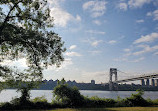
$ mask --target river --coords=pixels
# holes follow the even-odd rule
[[[84,94],[82,95],[90,97],[93,96],[97,96],[101,98],[111,98],[116,99],[119,95],[122,98],[128,97],[133,93],[137,93],[134,91],[104,91],[88,90],[80,90],[81,94]],[[12,98],[19,97],[20,97],[20,93],[18,92],[17,94],[16,90],[3,90],[0,94],[0,102],[6,102],[12,100]],[[31,99],[36,98],[34,97],[38,97],[45,96],[45,98],[49,101],[47,102],[51,102],[51,101],[53,97],[52,90],[31,90]],[[144,95],[143,96],[144,98],[157,99],[158,99],[158,91],[145,91]]]

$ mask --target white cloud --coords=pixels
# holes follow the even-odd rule
[[[78,15],[76,15],[76,19],[77,21],[81,21],[81,17]]]
[[[154,19],[152,20],[158,20],[158,10],[155,10],[153,13]]]
[[[117,58],[113,60],[119,62],[126,61],[127,61],[127,58]]]
[[[78,46],[74,45],[72,45],[68,48],[71,50],[76,48]]]
[[[139,62],[145,59],[144,57],[140,57],[140,58],[133,60],[127,62],[136,62],[134,63]]]
[[[82,56],[82,55],[76,52],[66,52],[65,55],[70,57],[77,56]]]
[[[95,47],[99,45],[100,42],[101,44],[102,40],[96,40],[92,42],[91,41],[91,45]]]
[[[95,38],[92,38],[88,39],[82,41],[88,43],[92,46],[95,47],[99,45],[99,44],[103,42],[102,40],[96,40]]]
[[[93,23],[97,25],[101,25],[101,22],[98,20],[94,20]]]
[[[133,55],[140,55],[145,53],[152,52],[158,50],[158,45],[156,45],[152,47],[151,47],[147,45],[140,45],[137,47],[142,47],[144,49],[140,51],[138,51],[133,53]]]
[[[115,40],[111,40],[107,43],[112,44],[114,44],[118,42]]]
[[[85,31],[88,33],[95,34],[100,34],[104,35],[106,33],[102,31],[90,30]]]
[[[52,7],[56,6],[54,7],[60,7],[60,4],[66,1],[64,0],[47,0],[47,1],[50,5],[48,6]]]
[[[136,23],[143,23],[145,21],[142,19],[138,20],[136,20]]]
[[[60,8],[51,8],[51,16],[55,17],[54,18],[54,23],[59,26],[64,27],[66,26],[69,21],[73,18],[72,15]]]
[[[123,50],[126,52],[130,52],[132,50],[127,48]]]
[[[149,51],[143,50],[142,51],[138,51],[133,53],[133,55],[140,55]]]
[[[95,79],[96,80],[96,83],[102,83],[100,81],[108,82],[109,81],[109,71],[96,71],[96,72],[83,71],[81,74],[82,77],[81,78],[83,78],[84,81],[91,81],[92,79]],[[99,80],[97,81],[97,80]]]
[[[149,3],[153,0],[128,0],[128,3],[125,2],[125,0],[121,0],[119,4],[116,6],[120,9],[125,11],[129,8],[127,7],[132,8],[140,8],[144,5]]]
[[[153,20],[158,20],[158,10],[156,10],[152,12],[148,12],[147,15],[148,16],[153,16]]]
[[[144,57],[140,57],[140,58],[132,60],[128,60],[128,58],[122,58],[114,59],[114,61],[120,62],[124,61],[125,62],[132,62],[136,63],[141,61],[145,59]]]
[[[158,39],[158,33],[151,33],[151,34],[144,36],[142,36],[138,39],[134,41],[134,44],[142,43],[147,42],[152,42],[157,39]]]
[[[53,18],[54,16],[54,21],[55,25],[62,27],[65,27],[68,23],[68,22],[72,21],[76,22],[77,20],[77,22],[81,21],[81,17],[78,15],[76,15],[76,17],[73,16],[65,10],[61,8],[60,4],[64,2],[66,0],[48,0],[48,2],[50,5],[50,14]]]
[[[129,6],[125,3],[119,3],[117,7],[122,10],[126,11],[128,7]]]
[[[89,1],[85,3],[84,3],[82,7],[83,7],[83,9],[88,11],[92,14],[90,15],[95,18],[100,16],[104,15],[104,14],[106,10],[106,6],[107,2],[103,1]]]
[[[140,8],[145,4],[149,3],[153,0],[129,0],[128,3],[129,7],[134,8]]]
[[[70,58],[65,58],[65,59],[61,66],[60,65],[60,69],[65,68],[68,66],[73,64],[72,59]]]
[[[29,67],[27,65],[27,60],[24,58],[20,58],[22,59],[14,60],[16,61],[6,60],[0,63],[2,65],[8,66],[13,68],[14,67],[15,67],[19,70],[21,71]]]
[[[59,66],[61,67],[55,67],[54,65],[50,66],[47,66],[49,67],[42,72],[46,73],[50,72],[55,71],[61,71],[59,70],[64,69],[73,64],[72,59],[70,58],[65,58],[65,59],[61,65]],[[49,74],[50,74],[51,73],[49,73]]]
[[[145,15],[149,16],[152,16],[152,12],[149,12]]]
[[[154,55],[158,55],[158,52],[155,52]]]
[[[99,54],[103,52],[96,50],[94,51],[87,51],[89,52],[93,55]]]

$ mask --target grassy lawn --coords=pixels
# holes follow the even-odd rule
[[[121,107],[117,108],[86,108],[72,109],[71,108],[61,109],[47,110],[20,110],[23,111],[158,111],[158,107]],[[19,109],[18,111],[20,111]]]
[[[89,108],[75,109],[62,109],[50,110],[53,111],[158,111],[158,107],[122,107],[118,108]]]

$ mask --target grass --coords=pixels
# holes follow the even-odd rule
[[[158,111],[158,107],[119,107],[115,108],[83,108],[75,109],[69,108],[61,109],[47,110],[17,110],[20,111]]]

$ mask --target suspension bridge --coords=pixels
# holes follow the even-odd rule
[[[128,73],[126,73],[117,69],[118,68],[110,68],[109,79],[109,90],[112,90],[110,91],[114,90],[114,85],[117,91],[118,86],[117,88],[118,83],[128,82],[133,81],[141,80],[141,85],[143,86],[147,85],[145,86],[149,86],[150,84],[149,78],[150,80],[151,78],[151,86],[158,86],[158,73],[144,74],[139,75],[131,77],[130,77],[123,79],[118,80],[118,72],[124,73],[124,74],[128,75]],[[114,82],[112,79],[114,75],[115,77]]]

